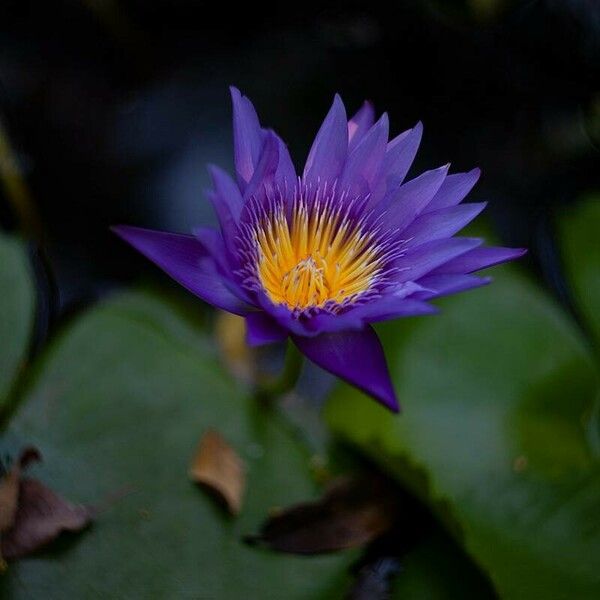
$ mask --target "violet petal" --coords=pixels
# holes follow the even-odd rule
[[[239,299],[227,288],[203,245],[193,236],[169,233],[121,225],[111,228],[114,232],[162,269],[185,288],[206,302],[217,307],[239,315],[244,315],[252,309],[248,304]]]
[[[373,126],[375,119],[375,111],[371,102],[365,101],[361,107],[356,113],[348,122],[348,152],[351,152],[361,140],[368,130]]]
[[[247,333],[246,338],[248,344],[253,347],[281,341],[285,340],[288,336],[288,332],[269,316],[263,312],[250,312],[246,316]]]
[[[313,143],[306,162],[303,178],[310,185],[315,186],[322,182],[335,180],[341,172],[347,156],[348,138],[348,127],[345,108],[340,96],[336,94],[333,104],[322,125]]]
[[[374,330],[370,326],[360,331],[349,331],[324,334],[311,338],[293,336],[293,341],[304,354],[313,362],[324,369],[343,379],[376,399],[393,412],[399,412],[399,406],[386,363],[382,346]]]

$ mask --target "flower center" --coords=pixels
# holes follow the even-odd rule
[[[261,283],[269,298],[276,304],[286,304],[291,310],[323,306],[331,302],[337,305],[350,302],[369,289],[374,278],[380,271],[382,261],[380,251],[373,242],[373,236],[363,232],[360,226],[338,208],[334,208],[329,202],[322,203],[316,202],[309,209],[303,200],[296,202],[288,219],[282,207],[262,219],[256,231],[256,237],[259,255],[258,274]]]

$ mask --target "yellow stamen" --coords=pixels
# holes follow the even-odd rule
[[[259,253],[258,273],[260,280],[270,299],[276,304],[284,304],[293,309],[302,309],[322,306],[331,300],[338,304],[351,299],[368,290],[381,265],[378,251],[373,246],[372,236],[364,233],[344,215],[332,210],[330,205],[316,206],[309,210],[303,202],[297,202],[289,223],[282,212],[271,215],[261,222],[256,234]]]

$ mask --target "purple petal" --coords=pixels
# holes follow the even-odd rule
[[[240,315],[245,315],[251,308],[234,295],[226,286],[216,269],[214,262],[209,258],[203,245],[193,236],[182,235],[125,226],[115,226],[112,230],[158,266],[188,290],[206,302],[224,310]]]
[[[279,160],[275,175],[275,181],[280,190],[292,190],[296,183],[297,177],[295,169],[287,147],[286,145],[280,137],[276,135],[278,143],[278,150]]]
[[[219,203],[213,207],[221,224],[226,223],[231,219],[237,223],[244,204],[243,198],[238,186],[226,172],[216,165],[209,165],[208,168],[216,195]]]
[[[386,196],[390,194],[400,186],[404,180],[416,155],[421,140],[423,128],[422,123],[418,122],[415,127],[400,134],[388,143],[385,156],[382,162],[382,166],[374,186],[369,204],[369,207],[373,207]]]
[[[344,313],[337,314],[326,312],[319,313],[307,320],[304,324],[307,337],[313,337],[323,334],[330,333],[353,330],[363,330],[366,324],[365,320],[354,310],[350,310]]]
[[[225,246],[221,232],[209,227],[202,227],[193,228],[193,233],[194,235],[204,248],[206,252],[217,264],[221,264],[225,267],[228,268],[225,258]]]
[[[486,285],[491,282],[491,278],[487,277],[478,277],[473,275],[463,274],[440,274],[436,275],[428,275],[419,279],[419,284],[431,291],[418,292],[415,297],[421,300],[428,300],[443,296],[457,293]]]
[[[287,331],[280,326],[271,318],[263,312],[251,312],[246,316],[247,334],[246,338],[247,342],[250,346],[258,346],[285,340],[288,336]]]
[[[265,141],[261,155],[251,180],[244,191],[244,202],[252,197],[264,200],[269,191],[278,190],[287,196],[286,191],[294,189],[296,182],[296,175],[287,147],[279,137],[271,130],[266,130],[265,135]]]
[[[397,281],[417,281],[426,274],[457,257],[466,253],[481,244],[483,240],[476,238],[450,238],[425,243],[409,251],[395,261],[393,266],[399,270]]]
[[[388,198],[384,199],[377,208],[377,211],[387,210],[384,224],[387,228],[402,231],[411,224],[436,193],[445,179],[449,166],[448,164],[437,169],[427,171],[418,177],[404,184]]]
[[[330,333],[311,338],[293,336],[293,340],[302,353],[317,365],[343,379],[376,399],[393,412],[399,412],[399,406],[387,367],[382,346],[376,334],[372,328],[368,327],[360,331],[348,331],[336,333]]]
[[[316,333],[306,328],[305,323],[294,317],[288,308],[284,305],[280,304],[276,305],[270,299],[264,291],[256,291],[256,302],[278,325],[290,333],[302,336],[307,336],[316,335]]]
[[[306,325],[312,329],[322,332],[328,332],[341,331],[345,329],[362,329],[368,323],[384,321],[404,317],[434,314],[438,312],[438,308],[413,298],[420,293],[425,292],[429,293],[433,291],[415,282],[410,281],[398,284],[394,290],[374,300],[351,308],[346,312],[335,315],[325,314],[315,316]]]
[[[402,232],[402,237],[407,240],[413,246],[426,242],[449,237],[453,235],[475,218],[485,207],[487,203],[471,203],[445,208],[420,215],[417,219]]]
[[[349,154],[340,179],[340,188],[344,190],[348,189],[355,194],[367,194],[371,188],[373,182],[381,167],[381,162],[385,153],[388,138],[389,124],[387,114],[384,113],[379,120],[368,132]]]
[[[234,158],[236,170],[242,191],[251,180],[259,160],[264,136],[255,110],[249,99],[241,95],[237,88],[230,87],[233,109]]]
[[[452,274],[465,273],[470,273],[512,260],[519,258],[525,254],[527,250],[523,248],[484,247],[474,249],[469,252],[455,258],[435,269],[431,274],[446,273]]]
[[[348,152],[351,152],[354,147],[358,144],[369,129],[373,126],[375,118],[375,113],[373,105],[369,101],[365,101],[362,106],[352,118],[348,122]]]
[[[240,286],[233,274],[237,267],[237,263],[230,259],[229,253],[223,239],[221,232],[208,227],[198,227],[193,229],[194,235],[202,245],[215,264],[222,279],[223,284],[238,298],[252,304],[251,298],[246,290]]]
[[[265,141],[261,155],[251,180],[248,184],[244,192],[244,200],[248,200],[251,197],[257,197],[262,195],[268,187],[272,188],[279,163],[279,151],[280,147],[278,138],[273,132],[269,131],[266,135]]]
[[[244,202],[237,185],[222,169],[213,165],[209,165],[209,171],[213,183],[214,191],[208,193],[207,196],[211,203],[217,216],[225,244],[228,253],[228,257],[233,263],[235,255],[235,238],[237,234],[237,225]]]
[[[433,211],[459,204],[467,195],[477,182],[481,174],[480,169],[476,168],[466,173],[459,173],[450,175],[446,178],[438,191],[426,208],[427,212]]]
[[[335,180],[341,172],[347,156],[348,138],[348,127],[345,109],[340,97],[336,94],[333,104],[322,125],[313,143],[306,162],[303,178],[309,184],[316,185],[320,182]]]
[[[401,298],[388,295],[367,304],[361,306],[356,309],[356,315],[362,318],[366,322],[372,323],[408,317],[431,315],[440,312],[436,307],[419,300],[411,298]]]

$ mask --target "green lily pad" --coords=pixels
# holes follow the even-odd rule
[[[90,530],[69,538],[38,555],[11,564],[0,584],[0,591],[12,598],[201,598],[222,599],[337,598],[346,583],[349,564],[357,557],[355,552],[313,557],[286,556],[243,544],[242,535],[256,531],[270,509],[315,497],[318,492],[311,478],[308,453],[276,413],[260,407],[219,367],[210,339],[165,302],[147,294],[132,293],[100,305],[75,322],[51,347],[46,355],[4,442],[14,449],[27,443],[38,446],[46,460],[30,472],[69,500],[99,505],[102,511]],[[248,485],[240,518],[231,519],[208,494],[188,481],[188,466],[201,434],[209,427],[217,429],[246,462]]]
[[[25,359],[34,320],[35,291],[30,268],[24,244],[15,238],[0,234],[0,409],[6,401],[16,376],[21,368]]]
[[[441,301],[442,315],[387,323],[380,331],[404,413],[394,417],[358,391],[340,385],[326,408],[327,421],[336,433],[362,449],[429,503],[449,530],[490,577],[502,598],[533,600],[600,598],[600,470],[591,440],[597,414],[598,373],[584,343],[569,318],[540,291],[509,267],[495,270],[492,286]]]
[[[598,237],[600,230],[600,196],[596,195],[583,200],[580,204],[565,211],[559,222],[563,261],[574,293],[574,300],[583,317],[590,328],[600,352],[600,241]]]

